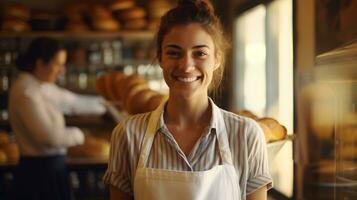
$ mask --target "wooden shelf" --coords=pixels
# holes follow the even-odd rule
[[[7,38],[20,37],[29,37],[27,38],[45,36],[49,37],[64,38],[76,39],[76,40],[80,39],[101,38],[125,38],[126,40],[135,39],[145,39],[154,38],[154,32],[145,30],[143,31],[128,31],[108,32],[92,31],[82,32],[78,32],[56,31],[45,31],[23,32],[0,32],[0,37],[4,38],[9,37]]]

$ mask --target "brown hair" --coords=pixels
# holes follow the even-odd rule
[[[185,25],[193,23],[199,23],[207,32],[212,37],[215,47],[215,56],[220,59],[221,64],[214,74],[210,87],[211,90],[216,90],[219,86],[223,76],[224,71],[225,57],[225,52],[229,46],[227,41],[226,41],[222,26],[219,18],[215,15],[213,6],[209,1],[205,0],[179,0],[178,5],[174,8],[170,10],[163,16],[162,15],[161,21],[157,35],[156,46],[157,44],[157,57],[160,62],[161,60],[162,48],[162,44],[165,36],[172,28],[178,25]]]
[[[18,70],[24,71],[31,72],[35,70],[36,61],[39,59],[46,63],[50,62],[60,50],[64,50],[65,49],[63,45],[57,40],[52,38],[44,37],[41,37],[34,39],[30,44],[25,52],[19,55],[16,61],[16,66]]]

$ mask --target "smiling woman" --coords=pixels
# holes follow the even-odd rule
[[[133,116],[122,122],[114,129],[111,141],[111,153],[107,171],[103,180],[111,186],[111,199],[132,199],[133,197],[137,200],[168,199],[175,200],[188,199],[192,200],[199,199],[211,200],[215,199],[236,200],[265,200],[267,195],[267,189],[271,188],[272,182],[267,165],[267,156],[264,136],[262,130],[255,121],[245,117],[239,116],[219,108],[208,96],[208,90],[217,88],[221,80],[224,68],[224,53],[227,46],[219,19],[214,13],[213,7],[207,0],[180,0],[178,5],[162,17],[157,39],[157,57],[164,74],[164,78],[169,88],[169,97],[155,111]]]

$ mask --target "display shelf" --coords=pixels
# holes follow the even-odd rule
[[[295,139],[295,135],[287,135],[285,139],[273,142],[267,144],[267,149],[268,157],[269,161],[274,159],[275,157],[283,147],[286,143]]]

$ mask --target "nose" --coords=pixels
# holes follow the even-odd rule
[[[190,55],[186,54],[180,58],[179,68],[184,72],[189,72],[195,69],[195,64],[194,60]]]

